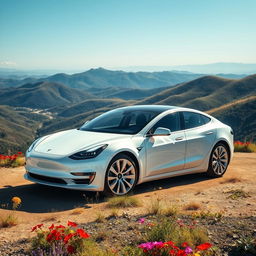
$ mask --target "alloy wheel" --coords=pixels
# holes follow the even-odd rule
[[[220,145],[216,147],[212,155],[212,168],[215,174],[219,176],[220,176],[225,172],[228,165],[228,153],[225,147],[221,145]]]
[[[128,193],[133,187],[135,182],[136,176],[136,171],[135,167],[132,162],[127,159],[119,159],[112,163],[112,164],[109,169],[107,178],[108,186],[112,193],[118,195],[123,195]]]

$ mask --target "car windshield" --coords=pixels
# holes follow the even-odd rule
[[[101,115],[85,124],[79,129],[85,131],[101,132],[106,133],[129,134],[136,134],[141,130],[155,117],[163,111],[144,110],[130,109],[116,109],[118,110],[113,110]]]

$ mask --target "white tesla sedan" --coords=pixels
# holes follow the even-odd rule
[[[33,142],[26,153],[26,171],[25,178],[34,182],[46,185],[78,190],[99,191],[114,195],[124,195],[131,191],[135,185],[144,182],[185,174],[205,172],[212,177],[220,177],[225,173],[233,153],[233,132],[231,128],[209,115],[192,109],[171,106],[149,105],[138,105],[120,108],[107,112],[84,124],[81,128],[63,131],[42,137]]]

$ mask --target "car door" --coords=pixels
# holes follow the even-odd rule
[[[182,112],[183,118],[183,123],[185,130],[185,135],[187,143],[186,150],[185,169],[192,168],[200,166],[207,156],[212,148],[213,144],[215,140],[216,133],[216,129],[211,125],[211,118],[202,114],[194,112],[184,111],[186,112]]]
[[[181,122],[180,115],[177,111],[176,113],[172,113],[165,116],[161,119],[148,131],[152,134],[158,127],[166,128],[170,129],[171,133],[169,136],[155,136],[147,137],[145,142],[146,148],[146,176],[153,176],[170,172],[179,170],[184,169],[186,144],[184,131],[181,130]]]

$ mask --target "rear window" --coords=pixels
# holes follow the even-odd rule
[[[190,112],[183,112],[185,127],[185,129],[189,129],[201,126],[211,121],[212,120],[208,117],[198,113]]]

